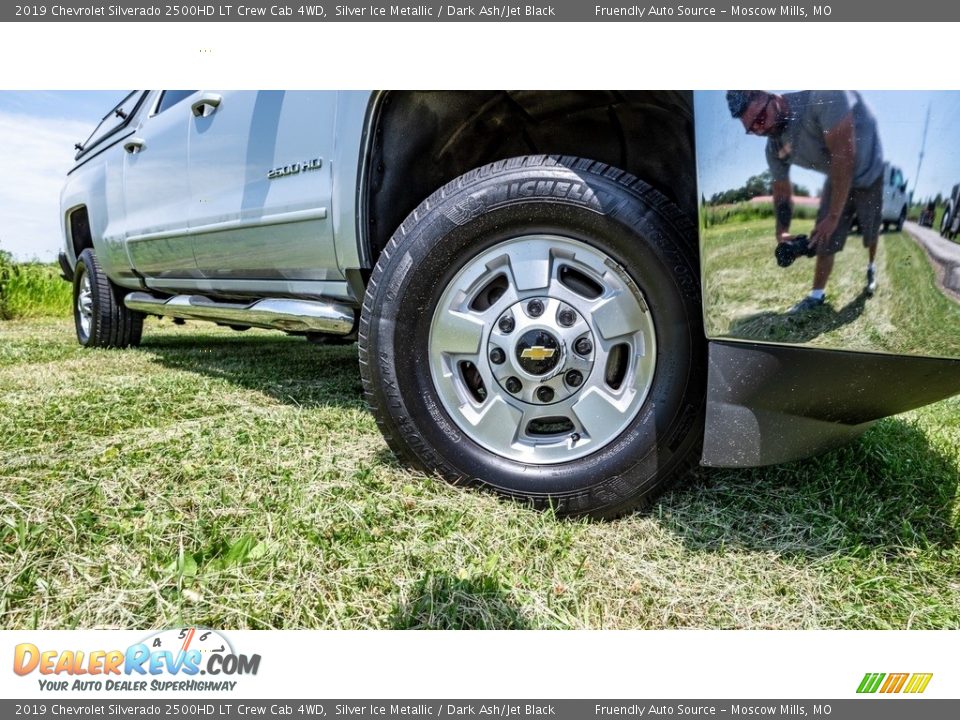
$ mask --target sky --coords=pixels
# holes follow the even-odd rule
[[[46,261],[54,260],[62,245],[59,221],[59,194],[75,154],[74,143],[84,141],[104,115],[125,96],[127,91],[0,91],[0,137],[4,138],[3,149],[0,153],[0,167],[3,171],[0,182],[0,249],[12,252],[18,260],[38,259]]]
[[[54,260],[62,245],[59,222],[59,194],[75,153],[73,144],[85,139],[101,119],[128,91],[0,91],[0,132],[5,140],[0,166],[4,170],[0,184],[0,248],[11,252],[19,259]],[[948,192],[960,179],[960,92],[896,91],[869,91],[862,93],[876,114],[886,158],[902,168],[916,199]],[[720,190],[738,187],[750,176],[766,170],[763,140],[745,135],[739,122],[730,118],[722,91],[698,91],[695,96],[700,185],[701,193],[707,197]],[[793,171],[792,179],[815,193],[822,186],[823,176],[807,171]],[[925,155],[918,179],[916,170],[923,134],[924,117],[930,108],[930,120]]]
[[[885,159],[901,168],[916,201],[934,196],[939,192],[946,196],[960,179],[960,91],[863,91],[862,95],[873,111],[877,122]],[[746,179],[767,169],[765,158],[765,139],[746,135],[740,122],[730,116],[723,91],[697,91],[695,95],[696,138],[699,168],[700,193],[707,198],[719,191],[740,187]],[[791,171],[791,180],[806,187],[814,194],[822,187],[824,175],[794,167]],[[917,170],[928,107],[930,119],[922,165],[918,177]]]

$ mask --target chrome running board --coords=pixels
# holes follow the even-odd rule
[[[197,295],[179,295],[168,298],[160,298],[144,292],[133,292],[125,295],[124,302],[127,308],[149,314],[188,319],[209,321],[227,325],[247,326],[295,332],[316,332],[340,335],[347,335],[354,329],[355,311],[347,305],[317,301],[279,298],[268,298],[254,301],[248,304],[219,302]]]

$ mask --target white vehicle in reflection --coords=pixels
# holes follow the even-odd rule
[[[885,162],[883,179],[884,185],[882,220],[884,230],[888,230],[892,227],[898,232],[902,230],[907,216],[909,201],[909,195],[907,191],[907,182],[900,168]]]
[[[884,163],[883,182],[882,227],[884,231],[888,231],[892,228],[898,232],[902,230],[907,217],[910,198],[907,189],[908,184],[901,170],[890,163]],[[859,231],[859,222],[855,216],[852,226],[855,231]]]

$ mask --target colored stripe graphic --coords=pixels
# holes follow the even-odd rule
[[[859,694],[870,694],[874,693],[889,694],[905,693],[914,694],[923,693],[933,677],[933,673],[892,673],[888,675],[883,673],[866,673],[855,691]]]
[[[883,673],[866,673],[857,690],[857,693],[875,693],[879,687],[881,682],[886,675]]]
[[[933,673],[914,673],[903,692],[907,693],[923,693],[932,678]]]
[[[881,693],[899,693],[909,676],[909,673],[892,673],[888,675],[886,680],[880,690]]]

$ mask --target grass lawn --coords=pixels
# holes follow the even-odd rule
[[[802,316],[788,316],[785,311],[809,292],[813,274],[813,258],[798,258],[790,268],[780,269],[774,262],[773,220],[768,219],[712,226],[703,233],[706,266],[712,269],[705,290],[705,304],[709,307],[708,326],[712,335],[776,342],[806,342],[813,346],[960,357],[960,303],[943,294],[924,251],[905,233],[883,233],[880,238],[877,258],[880,286],[875,297],[867,298],[864,291],[867,254],[858,235],[850,235],[844,251],[836,255],[834,270],[827,289],[827,306]],[[791,229],[797,233],[809,233],[814,223],[802,220],[794,223]]]
[[[860,442],[813,460],[768,469],[702,472],[646,513],[611,523],[567,522],[409,471],[393,460],[362,402],[355,347],[320,347],[268,332],[236,333],[199,323],[180,328],[150,319],[141,350],[85,351],[76,345],[67,319],[0,322],[0,626],[7,628],[153,628],[190,623],[221,628],[817,628],[954,628],[960,625],[960,553],[957,543],[960,462],[960,401],[955,399],[877,424]]]

